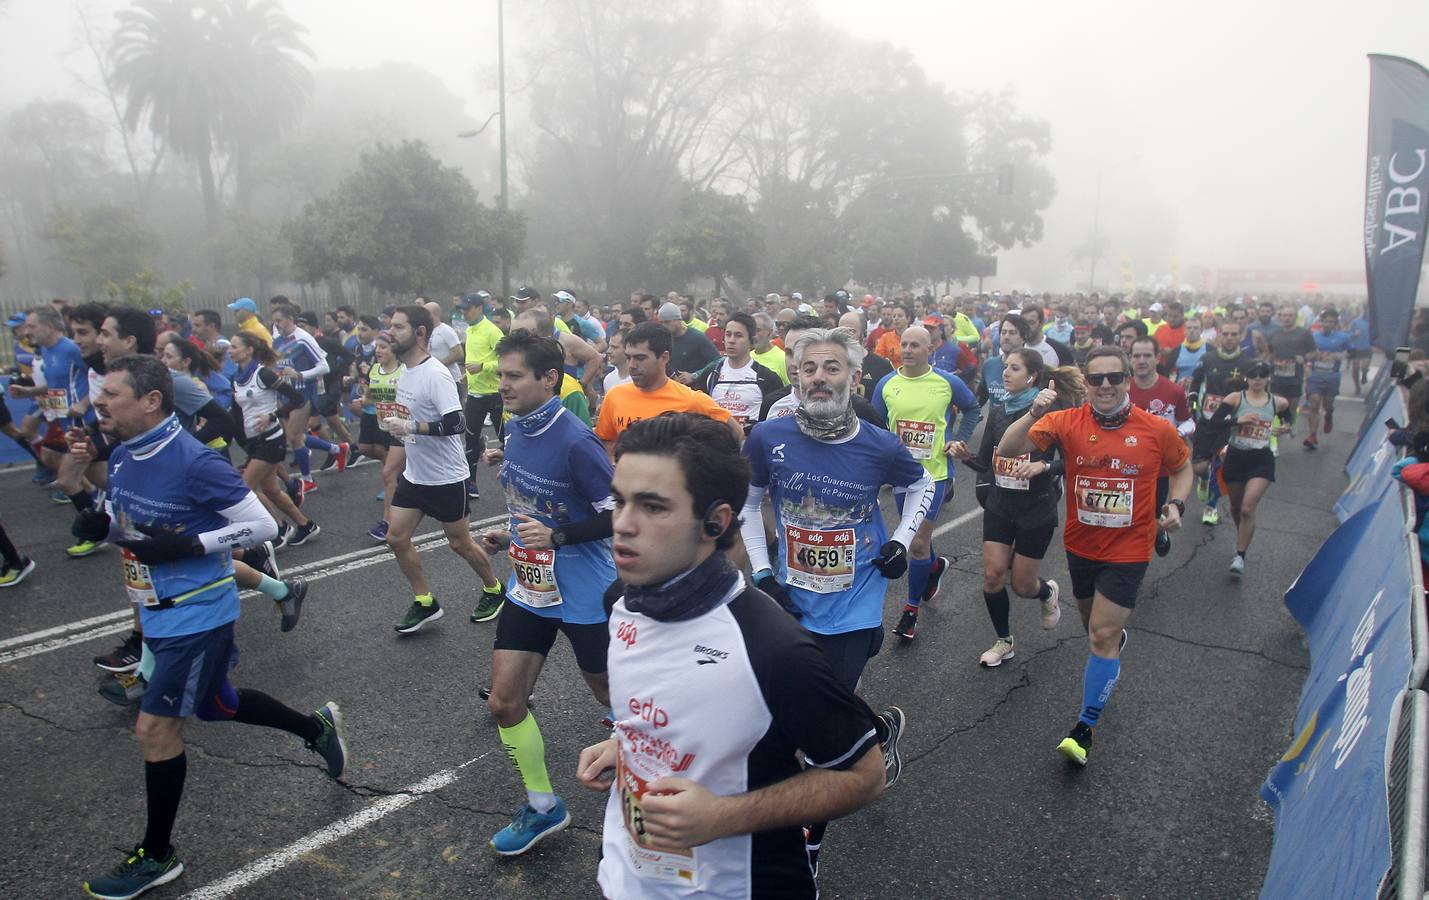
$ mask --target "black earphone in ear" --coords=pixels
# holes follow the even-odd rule
[[[703,530],[705,534],[711,537],[720,537],[726,529],[716,521],[711,518],[712,514],[719,506],[724,505],[724,501],[715,501],[708,506],[704,514]]]

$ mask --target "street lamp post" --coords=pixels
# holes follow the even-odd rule
[[[498,111],[489,116],[480,128],[458,133],[457,138],[473,138],[481,134],[494,118],[500,118],[499,129],[500,189],[498,206],[504,226],[508,209],[508,179],[505,76],[504,65],[504,0],[497,0],[498,16],[498,82],[499,102]],[[502,286],[502,304],[512,295],[507,258],[502,254],[500,258],[500,267]]]
[[[500,129],[499,134],[500,176],[500,190],[499,204],[504,228],[508,207],[507,125],[504,61],[504,0],[497,0],[498,12],[498,73]],[[503,252],[500,259],[502,287],[502,301],[503,305],[511,295],[511,287],[507,261]]]

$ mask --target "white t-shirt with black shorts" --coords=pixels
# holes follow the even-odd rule
[[[838,682],[824,654],[798,623],[761,592],[746,587],[742,576],[725,600],[709,612],[686,621],[661,621],[628,610],[623,597],[614,604],[609,622],[608,673],[618,752],[617,772],[606,807],[598,882],[606,897],[816,897],[816,891],[799,825],[724,838],[685,851],[660,851],[644,845],[640,803],[649,784],[660,777],[685,777],[722,796],[746,793],[800,774],[796,751],[802,751],[809,766],[845,771],[878,746],[872,710]]]
[[[469,475],[464,446],[464,436],[461,432],[451,435],[418,435],[410,433],[402,439],[406,452],[405,467],[393,496],[392,505],[403,508],[414,508],[442,522],[453,522],[466,516],[465,482]],[[463,406],[456,383],[447,367],[429,355],[425,360],[416,366],[405,368],[397,385],[394,415],[409,420],[411,430],[420,422],[438,422],[451,412],[461,411]]]

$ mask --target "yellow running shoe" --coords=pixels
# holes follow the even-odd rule
[[[1062,740],[1056,749],[1078,766],[1085,766],[1092,741],[1092,729],[1079,720],[1068,736]]]

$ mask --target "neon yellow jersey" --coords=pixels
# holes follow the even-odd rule
[[[786,355],[784,350],[776,345],[771,344],[770,349],[762,353],[751,351],[751,358],[755,361],[775,372],[786,386],[789,384]]]
[[[466,373],[466,387],[469,394],[476,395],[489,395],[497,392],[499,380],[496,368],[495,346],[504,336],[499,327],[492,323],[489,318],[483,317],[480,321],[467,327],[465,346],[465,363],[481,363],[484,367],[477,374]]]
[[[1154,323],[1149,319],[1143,319],[1142,322],[1146,327],[1148,332],[1148,336],[1154,336],[1160,329],[1168,324],[1164,319],[1162,321]]]
[[[875,388],[871,399],[875,407],[884,414],[890,430],[937,482],[949,478],[948,460],[944,453],[948,431],[958,410],[965,412],[958,439],[968,440],[979,418],[975,396],[958,377],[934,367],[920,376],[907,377],[901,368],[885,376]]]
[[[708,323],[697,318],[693,318],[688,324],[688,326],[702,333],[705,333],[709,327]]]
[[[971,345],[975,347],[980,343],[981,337],[975,325],[969,317],[959,311],[954,318],[955,331],[954,338],[955,342]]]
[[[557,331],[568,333],[571,333],[568,325],[558,317],[554,317],[554,324]]]

